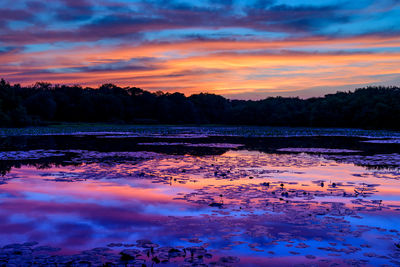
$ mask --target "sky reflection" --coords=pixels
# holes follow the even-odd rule
[[[328,160],[316,155],[300,154],[268,154],[235,149],[219,156],[156,156],[136,164],[118,163],[108,165],[96,163],[43,169],[25,166],[14,168],[4,177],[8,183],[0,185],[0,235],[1,245],[17,242],[37,241],[43,244],[62,248],[66,254],[115,242],[134,243],[139,239],[148,239],[162,245],[204,245],[211,251],[222,255],[230,253],[240,257],[242,262],[251,264],[267,258],[275,264],[299,258],[299,262],[309,260],[314,256],[334,262],[341,258],[356,259],[366,259],[375,264],[388,262],[385,258],[368,257],[363,254],[373,252],[382,255],[395,251],[393,244],[399,240],[399,233],[395,230],[400,222],[400,199],[395,197],[400,193],[399,176],[392,174],[392,179],[379,178],[376,174],[380,172],[349,164]],[[223,203],[223,208],[209,207],[213,203]],[[371,247],[359,247],[368,243]],[[363,191],[356,196],[355,190]],[[61,176],[64,180],[58,181]]]

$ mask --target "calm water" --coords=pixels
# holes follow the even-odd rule
[[[400,242],[400,149],[396,139],[374,139],[363,137],[243,137],[179,135],[145,136],[119,133],[83,134],[78,135],[5,137],[1,139],[0,165],[3,175],[0,179],[0,247],[5,246],[0,252],[0,263],[8,261],[10,249],[30,248],[29,258],[46,251],[45,255],[77,255],[86,250],[101,247],[108,248],[108,260],[121,261],[119,252],[125,249],[139,249],[141,263],[158,265],[154,255],[172,266],[182,264],[192,265],[217,263],[229,266],[289,266],[298,264],[328,266],[334,265],[400,265],[400,250],[394,245]],[[174,257],[172,249],[187,253]],[[35,241],[39,243],[22,244]]]

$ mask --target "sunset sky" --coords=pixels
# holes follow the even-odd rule
[[[134,86],[153,91],[183,92],[187,95],[202,92],[214,93],[237,99],[258,99],[275,95],[309,97],[371,85],[400,85],[400,2],[396,0],[330,0],[316,1],[294,0],[158,0],[137,1],[133,0],[56,0],[52,1],[32,0],[2,0],[0,10],[0,76],[13,83],[28,85],[41,81],[64,84],[80,84],[84,86],[97,86],[103,83],[114,83],[121,86]]]

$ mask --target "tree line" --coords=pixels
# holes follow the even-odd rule
[[[218,95],[206,93],[194,94],[188,97],[180,93],[149,92],[136,87],[120,87],[113,84],[104,84],[97,88],[84,88],[78,85],[71,86],[63,85],[53,85],[49,83],[39,82],[32,86],[12,85],[3,79],[0,80],[0,127],[19,127],[33,125],[42,125],[54,122],[101,122],[143,124],[147,123],[160,124],[217,124],[240,125],[293,126],[316,127],[343,127],[400,130],[400,88],[377,86],[357,89],[353,92],[338,92],[334,94],[328,94],[323,97],[315,97],[307,99],[301,99],[297,97],[271,97],[261,100],[230,100]]]

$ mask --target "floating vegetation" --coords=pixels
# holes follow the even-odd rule
[[[154,142],[150,143],[139,143],[136,145],[151,146],[178,146],[197,147],[224,148],[238,148],[244,145],[239,144],[235,144],[221,143],[186,143],[168,142]]]
[[[400,169],[400,154],[396,153],[386,154],[364,155],[330,155],[324,156],[328,159],[334,160],[339,162],[348,163],[364,166],[379,167],[379,166],[386,167],[390,167]]]
[[[366,140],[360,141],[365,143],[382,144],[400,144],[400,138],[391,138],[389,139],[380,139]]]
[[[163,247],[148,240],[139,240],[134,244],[110,244],[106,247],[99,247],[83,251],[70,255],[66,255],[59,253],[61,249],[49,246],[39,246],[37,242],[28,242],[20,244],[16,243],[0,247],[0,264],[6,266],[29,266],[33,265],[42,266],[120,266],[152,266],[155,264],[161,264],[169,266],[197,266],[202,265],[209,266],[230,266],[235,263],[240,263],[240,258],[233,256],[222,256],[218,257],[209,253],[205,247],[198,246],[186,247]]]
[[[309,153],[325,153],[329,154],[334,153],[332,154],[343,153],[353,153],[362,152],[358,150],[343,149],[339,149],[323,148],[279,148],[281,149],[277,149],[277,151],[282,152],[290,152]]]
[[[66,155],[62,152],[53,150],[31,150],[27,151],[0,151],[0,160],[28,160],[44,158],[49,157],[53,157],[64,156]]]
[[[316,128],[294,127],[258,127],[236,126],[213,126],[201,127],[179,126],[171,126],[165,125],[161,126],[115,125],[85,124],[66,124],[61,126],[57,125],[46,127],[7,128],[0,129],[0,136],[10,136],[33,135],[37,136],[44,135],[98,135],[107,138],[118,138],[123,136],[132,137],[147,137],[177,138],[181,139],[186,138],[202,138],[212,136],[232,136],[255,137],[268,137],[281,136],[285,137],[300,136],[355,136],[369,138],[387,138],[400,137],[399,133],[394,131],[353,129],[339,128]]]

